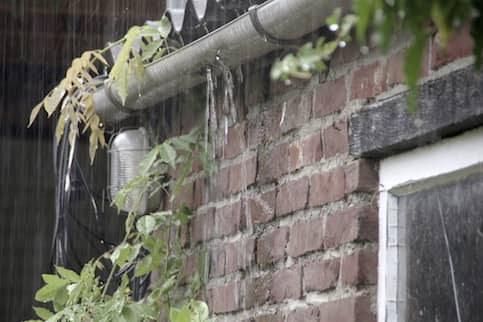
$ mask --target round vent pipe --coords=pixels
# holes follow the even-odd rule
[[[124,130],[114,136],[109,145],[108,155],[109,169],[109,178],[108,189],[111,200],[114,200],[117,193],[120,190],[130,181],[140,174],[140,162],[150,150],[150,146],[147,131],[143,128],[136,129]],[[133,189],[127,196],[121,210],[128,212],[135,209],[137,214],[141,214],[159,209],[160,199],[159,194],[153,197],[149,198],[150,191],[142,193],[141,189]]]

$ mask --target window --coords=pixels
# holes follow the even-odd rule
[[[440,322],[483,321],[483,149],[483,129],[477,129],[454,138],[444,140],[436,144],[424,147],[382,160],[380,168],[379,231],[380,237],[378,297],[378,322],[403,322],[436,321]]]

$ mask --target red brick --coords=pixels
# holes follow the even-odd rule
[[[437,38],[433,41],[434,45],[432,52],[432,68],[436,69],[446,64],[459,58],[467,57],[471,55],[473,50],[474,44],[473,40],[470,34],[470,27],[465,27],[460,30],[455,32],[450,38],[448,42],[447,47],[444,51],[438,43]]]
[[[269,110],[267,110],[261,113],[254,118],[248,120],[247,140],[249,146],[255,146],[259,145],[263,143],[271,142],[275,140],[280,137],[281,133],[280,125],[281,115],[281,108],[272,108]]]
[[[353,254],[345,256],[342,260],[341,277],[342,283],[349,285],[366,285],[370,284],[373,285],[377,283],[377,266],[378,260],[376,252],[368,249],[358,249]]]
[[[348,151],[348,145],[349,147],[348,139],[347,122],[341,121],[334,124],[330,127],[324,130],[323,134],[324,156],[328,158],[340,153],[344,153]]]
[[[377,163],[371,160],[363,159],[355,162],[349,165],[344,169],[345,173],[346,185],[346,193],[355,192],[373,192],[377,190],[379,181],[377,167]]]
[[[236,311],[240,309],[240,303],[239,298],[240,294],[239,289],[239,284],[236,280],[235,282],[230,282],[224,285],[220,286],[214,287],[208,290],[209,294],[209,299],[210,311],[214,313],[226,313]]]
[[[310,219],[306,221],[296,223],[291,227],[290,232],[290,236],[288,245],[287,249],[287,253],[289,256],[296,257],[312,251],[319,250],[323,248],[324,241],[323,230],[323,222],[322,218],[316,218],[314,219]]]
[[[210,256],[209,273],[210,277],[219,277],[224,275],[225,273],[225,247],[219,246],[221,247],[217,247],[210,250]]]
[[[306,208],[307,201],[309,188],[308,183],[308,177],[303,177],[303,178],[293,181],[287,183],[280,187],[277,194],[276,201],[276,216],[282,216],[295,211]]]
[[[271,191],[264,193],[260,196],[249,198],[243,201],[242,216],[242,226],[247,227],[255,224],[264,223],[268,222],[274,218],[275,214],[276,190],[271,190]]]
[[[322,143],[321,136],[320,132],[316,132],[290,144],[289,149],[289,172],[293,171],[305,166],[312,164],[318,161],[322,158]]]
[[[326,204],[326,203],[339,200],[343,198],[345,194],[345,183],[344,172],[342,168],[337,168],[332,171],[313,175],[310,179],[310,187],[309,206],[316,206]]]
[[[220,130],[218,137],[217,149],[217,153],[218,157],[225,159],[232,159],[243,152],[247,148],[246,133],[246,129],[247,127],[246,122],[241,122],[229,128],[225,137],[225,133],[224,128]]]
[[[315,307],[310,306],[308,307],[297,308],[294,310],[289,312],[286,319],[286,322],[319,322],[319,310]]]
[[[255,238],[248,238],[250,239],[235,241],[237,242],[230,243],[225,246],[225,252],[226,256],[225,265],[225,274],[232,273],[246,268],[250,266],[254,260],[255,244]]]
[[[271,278],[269,274],[265,275],[248,279],[245,282],[245,290],[246,294],[245,299],[245,308],[249,309],[255,306],[260,306],[264,304],[268,301],[270,297],[270,292]]]
[[[255,317],[254,322],[284,322],[282,314],[278,312],[275,313],[273,313],[263,314]]]
[[[299,266],[281,270],[273,273],[272,278],[270,290],[271,290],[270,294],[272,301],[277,303],[281,302],[286,299],[296,299],[300,298],[302,294],[301,281],[301,270]]]
[[[192,253],[194,254],[187,255],[183,257],[182,262],[182,267],[181,274],[184,281],[189,281],[189,280],[197,271],[197,264],[198,256],[200,256],[196,253]]]
[[[313,111],[313,117],[316,118],[325,116],[339,111],[344,107],[346,100],[347,93],[346,95],[345,77],[342,77],[335,80],[328,81],[322,84],[315,89],[315,93]]]
[[[249,186],[254,183],[256,179],[257,165],[257,160],[256,156],[252,156],[245,159],[240,162],[235,164],[230,167],[229,174],[229,187],[228,189],[229,193],[236,193],[241,191]]]
[[[375,322],[377,317],[371,312],[370,305],[370,300],[368,296],[364,295],[363,296],[359,296],[342,299],[321,304],[319,308],[320,310],[320,322],[333,322],[337,321],[344,322]]]
[[[207,201],[205,200],[204,199],[204,193],[206,190],[207,186],[205,183],[205,179],[203,178],[199,178],[194,181],[193,206],[194,210],[195,209],[199,207]]]
[[[193,208],[194,202],[194,184],[193,182],[189,182],[182,185],[177,196],[176,197],[174,201],[174,206],[179,208],[182,204],[190,208]]]
[[[336,287],[338,281],[340,268],[339,259],[331,259],[329,260],[323,260],[315,261],[305,265],[304,270],[304,276],[303,280],[304,286],[306,292],[315,291],[324,291]]]
[[[405,56],[407,48],[405,48],[390,56],[387,61],[386,67],[387,81],[387,86],[391,87],[398,84],[405,84],[404,65]],[[421,62],[420,78],[428,75],[428,61],[429,49],[426,45]]]
[[[373,97],[383,92],[387,89],[386,82],[386,73],[383,67],[380,62],[377,62],[364,66],[359,69],[354,71],[352,75],[351,89],[352,93],[352,99],[361,99]]]
[[[215,173],[210,176],[209,201],[217,201],[221,199],[227,195],[229,184],[229,175],[230,167],[226,167],[220,169]]]
[[[181,225],[180,230],[180,240],[181,246],[182,248],[186,248],[189,247],[190,237],[190,229],[188,224],[184,224],[186,225]]]
[[[240,231],[241,217],[241,202],[235,202],[235,203],[216,209],[214,224],[214,237],[222,237],[234,234]]]
[[[257,241],[257,264],[265,264],[274,262],[279,260],[283,258],[285,254],[285,250],[288,240],[288,227],[283,227],[267,233],[266,233],[260,237]]]
[[[337,247],[349,242],[360,241],[373,241],[377,240],[377,215],[374,209],[367,207],[363,207],[361,208],[353,208],[328,216],[326,224],[325,237],[325,247],[328,248]]]
[[[294,97],[290,99],[284,103],[285,112],[285,116],[282,121],[281,126],[282,133],[286,133],[292,130],[300,127],[306,123],[310,118],[311,111],[313,98],[311,93],[307,93]]]
[[[209,240],[213,238],[214,234],[214,225],[215,221],[214,217],[215,213],[215,209],[213,207],[197,213],[196,215],[192,217],[191,224],[191,232],[192,244],[195,245],[199,242]]]
[[[273,181],[279,178],[288,172],[288,143],[283,143],[267,150],[260,148],[258,157],[259,159],[259,163],[258,180],[262,183],[268,183]]]

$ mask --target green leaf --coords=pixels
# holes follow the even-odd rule
[[[175,149],[169,144],[165,142],[166,143],[161,144],[160,146],[160,150],[159,152],[161,160],[162,160],[168,164],[173,168],[177,167],[176,166],[176,159],[177,153]]]
[[[140,164],[140,171],[142,175],[147,175],[158,156],[160,150],[160,146],[159,145],[151,149],[151,150],[144,158]]]
[[[71,270],[58,266],[56,266],[57,273],[65,279],[71,282],[79,282],[80,280],[80,276],[75,272]]]
[[[171,322],[192,322],[192,313],[188,306],[186,305],[179,309],[174,307],[170,309],[169,317]]]
[[[142,52],[142,59],[143,61],[147,61],[151,59],[156,52],[158,51],[162,44],[163,40],[156,40],[151,42],[145,47],[144,48]]]
[[[423,33],[415,37],[410,47],[407,49],[403,68],[406,77],[406,81],[409,88],[408,105],[408,111],[413,114],[416,110],[417,102],[417,81],[419,77],[421,68],[421,61],[423,56],[426,37]]]
[[[209,318],[209,310],[208,306],[205,302],[199,301],[192,301],[190,304],[193,311],[197,317],[198,321],[203,321]]]
[[[154,217],[149,215],[147,215],[138,219],[136,223],[136,229],[141,233],[145,235],[148,235],[155,230],[156,226],[156,221]]]
[[[53,317],[53,313],[46,309],[41,307],[33,307],[33,309],[39,318],[44,319],[44,320],[49,319],[52,315]]]
[[[151,255],[146,255],[136,266],[134,274],[134,276],[138,277],[141,276],[145,275],[151,271],[153,263],[153,259]]]
[[[170,22],[167,16],[163,16],[159,22],[158,23],[158,30],[159,34],[162,38],[166,38],[168,37],[170,32],[171,32],[172,27]]]

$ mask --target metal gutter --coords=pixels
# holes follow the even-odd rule
[[[146,67],[144,80],[140,87],[134,80],[129,85],[129,94],[124,107],[120,106],[118,94],[107,84],[94,94],[94,104],[96,111],[105,123],[121,120],[129,116],[129,112],[151,107],[164,100],[181,92],[189,89],[205,81],[205,67],[214,63],[218,55],[228,67],[235,67],[245,62],[262,56],[282,47],[278,44],[268,41],[266,37],[260,35],[260,26],[253,25],[253,18],[247,13],[218,29],[170,54]],[[327,17],[331,15],[335,8],[342,8],[344,12],[350,8],[351,0],[272,0],[254,8],[259,23],[268,34],[276,38],[289,39],[297,39],[323,26]]]

